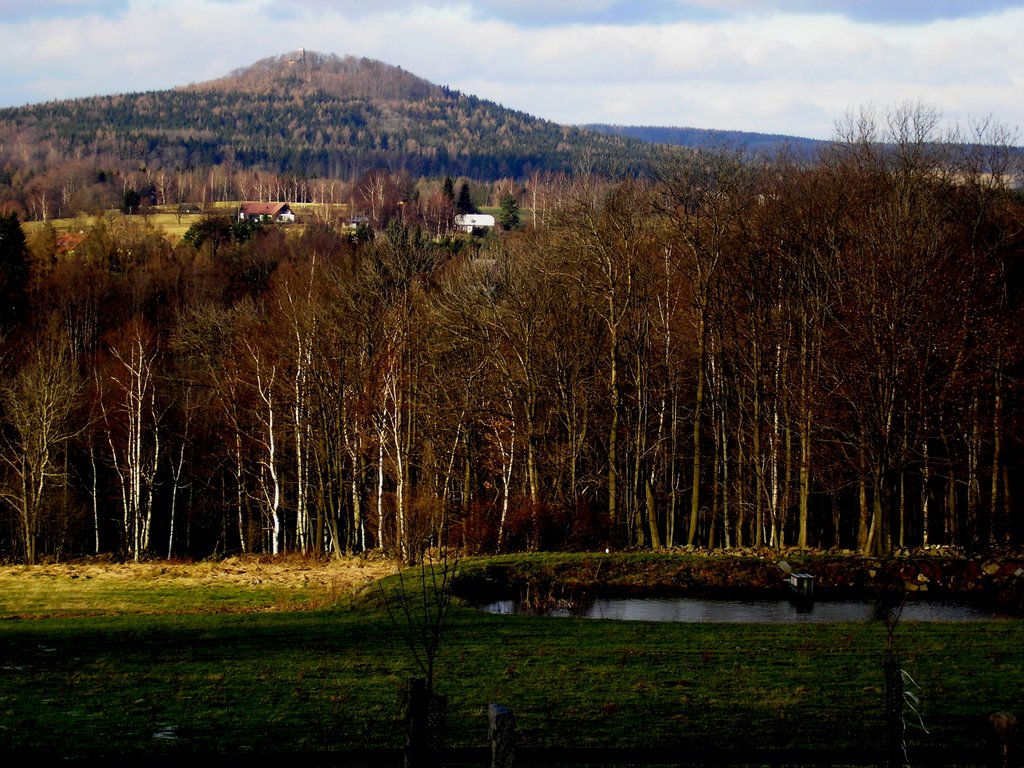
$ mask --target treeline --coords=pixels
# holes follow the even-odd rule
[[[725,130],[704,129],[681,127],[615,125],[605,124],[587,124],[586,128],[600,133],[630,137],[649,143],[674,145],[687,147],[715,149],[728,146],[752,154],[756,153],[771,155],[785,153],[811,161],[821,150],[825,141],[784,135]]]
[[[345,208],[351,217],[370,218],[379,229],[406,206],[419,209],[442,202],[438,178],[414,177],[408,173],[371,170],[348,180],[330,179],[310,179],[291,174],[280,174],[219,166],[198,170],[173,171],[123,168],[111,158],[98,166],[84,161],[59,165],[54,171],[25,180],[17,174],[0,177],[0,213],[16,213],[25,222],[42,222],[86,216],[105,216],[114,211],[136,214],[170,213],[181,216],[212,210],[243,201],[309,204],[315,208],[310,215],[322,217],[325,211]],[[505,193],[524,195],[528,183],[508,177],[483,182],[459,176],[453,181],[470,186],[474,205],[497,207]],[[564,175],[536,174],[529,178],[530,202],[544,208],[545,201],[538,199],[554,187],[552,181]]]
[[[1024,529],[1019,511],[1023,204],[1013,184],[1012,152],[989,143],[933,144],[926,115],[910,114],[884,134],[866,122],[814,165],[757,164],[710,152],[664,167],[656,180],[563,179],[537,225],[472,242],[432,238],[420,222],[396,220],[368,240],[322,225],[287,231],[271,227],[171,246],[136,216],[99,222],[73,255],[56,256],[8,215],[1,233],[6,350],[1,391],[5,556],[31,560],[90,552],[198,557],[227,552],[343,553],[377,547],[410,559],[445,536],[472,551],[609,546],[840,547],[874,553],[936,545],[975,549],[1019,546]]]

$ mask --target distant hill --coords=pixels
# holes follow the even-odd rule
[[[441,99],[450,94],[448,90],[395,66],[371,59],[350,56],[342,57],[301,50],[295,53],[263,59],[250,66],[236,70],[222,78],[188,86],[184,90],[233,92],[292,97],[299,95],[315,96],[319,94],[328,95],[333,99],[399,102],[415,102],[430,99]]]
[[[479,179],[524,178],[534,172],[571,172],[582,169],[616,174],[645,172],[670,149],[629,138],[561,125],[423,80],[400,68],[368,59],[301,51],[263,60],[216,80],[168,90],[95,97],[0,110],[0,162],[35,165],[34,172],[73,159],[88,158],[121,166],[127,163],[165,169],[199,168],[221,164],[306,177],[348,178],[374,168],[407,171],[415,176],[464,175]]]
[[[681,127],[631,126],[601,124],[590,124],[583,127],[598,133],[634,138],[649,143],[695,148],[742,150],[752,154],[776,155],[782,152],[788,152],[798,157],[809,158],[829,143],[820,140],[784,135],[724,130],[715,130]]]

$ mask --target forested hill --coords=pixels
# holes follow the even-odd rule
[[[410,102],[444,98],[450,91],[402,69],[376,60],[351,56],[342,57],[302,51],[296,53],[263,59],[250,66],[236,70],[225,77],[188,86],[182,90],[210,91],[214,90],[279,96],[289,98],[327,94],[336,99],[360,99],[369,101]]]
[[[589,130],[604,134],[634,138],[645,142],[694,148],[740,150],[753,154],[775,155],[783,152],[800,157],[812,158],[828,142],[795,136],[738,131],[702,129],[687,127],[637,126],[600,124],[591,124],[584,126]]]
[[[374,168],[409,171],[413,176],[463,175],[481,179],[524,178],[535,172],[570,172],[581,168],[613,174],[644,171],[667,148],[554,123],[425,81],[401,69],[377,61],[304,52],[266,59],[221,79],[171,90],[85,98],[0,110],[0,163],[16,164],[35,174],[71,159],[97,158],[116,166],[127,162],[165,169],[197,168],[228,163],[236,167],[313,177],[347,178]]]

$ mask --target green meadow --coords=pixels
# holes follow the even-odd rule
[[[203,595],[189,579],[152,579],[152,610],[145,610],[146,578],[127,579],[118,598],[115,588],[84,577],[55,579],[42,598],[28,569],[0,577],[0,750],[68,756],[210,752],[318,751],[359,747],[401,747],[404,739],[396,693],[405,680],[419,673],[408,647],[395,576],[342,595],[327,587],[306,587],[242,580]],[[882,746],[886,629],[881,623],[770,625],[676,624],[487,615],[456,599],[442,634],[435,689],[447,697],[446,743],[450,746],[485,745],[487,704],[497,701],[514,709],[522,746],[635,746],[860,748]],[[1024,686],[1024,621],[1001,620],[965,623],[902,623],[896,629],[897,648],[924,727],[907,730],[908,747],[983,747],[989,714],[1017,709]],[[418,600],[415,572],[404,580],[405,593]]]

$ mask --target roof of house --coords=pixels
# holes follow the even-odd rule
[[[458,226],[467,226],[486,227],[495,225],[495,219],[493,215],[487,214],[464,214],[455,216],[455,221]]]
[[[250,216],[265,216],[274,217],[286,211],[290,212],[289,204],[285,203],[243,202],[241,205],[241,213]]]
[[[61,255],[71,253],[87,238],[88,234],[84,232],[70,233],[59,233],[56,238],[56,247],[55,251],[57,255]]]

